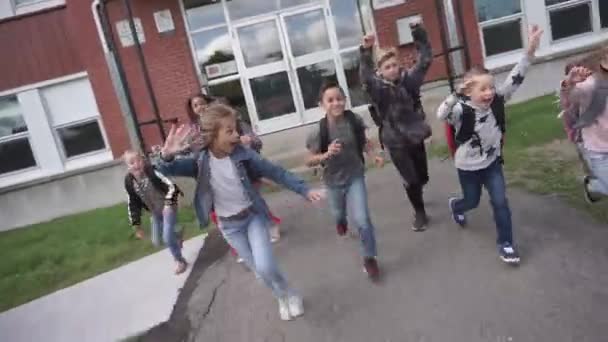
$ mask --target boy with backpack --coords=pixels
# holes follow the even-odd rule
[[[376,59],[377,73],[374,65],[372,54],[375,38],[373,34],[365,36],[361,48],[360,77],[373,105],[371,112],[372,117],[379,128],[380,141],[388,150],[393,163],[401,175],[407,195],[413,207],[415,213],[412,227],[414,231],[425,231],[428,220],[423,198],[423,188],[429,181],[427,159],[424,140],[431,136],[431,128],[425,121],[425,115],[420,100],[420,88],[432,61],[432,54],[426,31],[420,24],[413,24],[411,28],[415,44],[419,54],[415,66],[406,71],[400,63],[398,51],[394,48],[380,52]]]
[[[440,120],[445,120],[453,127],[454,137],[457,147],[454,155],[454,159],[463,193],[463,198],[450,198],[449,205],[453,220],[463,228],[466,224],[465,213],[477,207],[480,201],[482,186],[485,186],[490,196],[498,235],[497,242],[500,257],[505,263],[518,264],[521,259],[513,244],[511,214],[506,195],[506,189],[502,165],[502,150],[503,136],[506,130],[505,123],[505,104],[523,82],[525,74],[538,47],[543,31],[535,25],[530,31],[527,51],[519,62],[512,70],[500,88],[496,89],[493,76],[484,68],[474,68],[466,73],[459,94],[452,94],[439,106],[437,115]]]

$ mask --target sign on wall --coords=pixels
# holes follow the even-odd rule
[[[407,1],[405,0],[373,0],[373,6],[375,10],[389,7],[398,5],[403,4]]]
[[[154,12],[154,18],[156,25],[158,33],[164,33],[171,32],[175,30],[175,28],[170,9],[165,9],[165,10]]]
[[[422,17],[419,15],[410,16],[398,19],[396,22],[398,31],[399,45],[403,45],[413,43],[414,41],[411,30],[410,24],[417,23],[422,23]]]
[[[119,37],[122,46],[127,47],[131,46],[135,44],[135,42],[133,38],[128,20],[121,20],[116,23],[117,33]],[[145,42],[145,38],[142,24],[140,18],[134,18],[134,25],[136,30],[137,38],[140,44]]]

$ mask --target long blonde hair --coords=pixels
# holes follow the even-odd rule
[[[222,120],[228,119],[237,120],[237,112],[229,106],[219,103],[213,103],[206,108],[200,118],[201,136],[203,148],[208,148],[215,139],[217,138],[218,132],[222,126]]]

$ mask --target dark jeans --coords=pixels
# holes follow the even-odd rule
[[[414,209],[418,213],[425,213],[423,197],[423,186],[427,184],[429,180],[428,171],[428,164],[424,142],[418,145],[395,148],[389,148],[390,157],[392,161],[402,178],[409,199]]]
[[[482,186],[485,186],[489,194],[497,230],[497,242],[499,245],[505,243],[513,243],[511,213],[506,195],[506,188],[501,161],[497,160],[485,169],[474,171],[457,170],[463,194],[463,198],[454,203],[454,213],[461,214],[478,207],[482,192]]]

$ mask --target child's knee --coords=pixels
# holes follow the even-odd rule
[[[496,197],[492,197],[490,201],[493,207],[496,208],[507,208],[509,207],[508,200],[506,196],[494,196]]]

